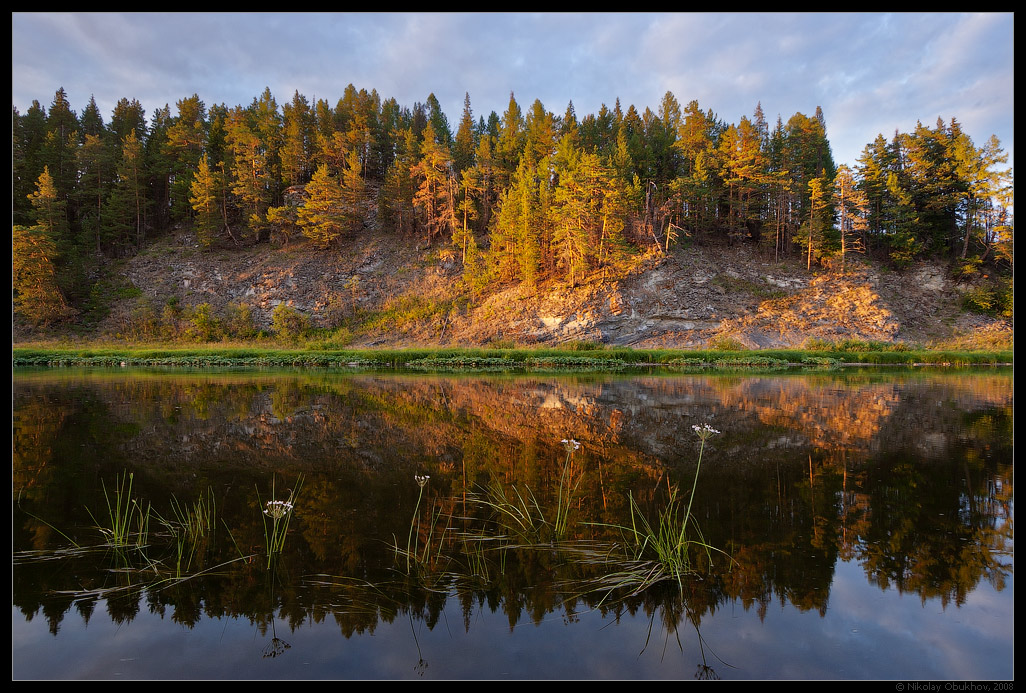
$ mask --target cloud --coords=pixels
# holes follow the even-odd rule
[[[730,124],[752,114],[760,101],[769,121],[823,108],[837,161],[851,163],[875,135],[956,116],[978,144],[994,133],[1011,153],[1013,109],[1013,14],[815,14],[751,13],[603,14],[579,13],[281,14],[37,14],[12,14],[12,94],[14,105],[23,112],[36,98],[47,107],[57,87],[64,86],[76,111],[81,111],[92,93],[106,118],[120,97],[137,98],[148,112],[196,93],[208,104],[247,105],[268,86],[281,104],[297,90],[312,102],[323,97],[333,107],[349,83],[411,107],[434,92],[452,124],[458,121],[467,92],[476,117],[505,111],[511,90],[525,112],[537,98],[551,111],[561,115],[572,99],[579,117],[597,112],[602,104],[656,109],[665,92],[671,91],[682,106],[694,99]]]

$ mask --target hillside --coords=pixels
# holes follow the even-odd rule
[[[160,240],[113,269],[123,282],[108,316],[98,325],[94,338],[130,334],[130,325],[141,313],[158,314],[173,297],[181,307],[209,303],[217,314],[229,303],[248,304],[257,327],[269,328],[273,310],[281,302],[310,316],[313,326],[343,328],[335,334],[341,346],[362,347],[524,345],[587,341],[641,348],[688,348],[730,345],[757,348],[799,346],[809,339],[951,344],[968,335],[1011,334],[1010,323],[963,311],[960,298],[968,287],[956,285],[941,264],[922,264],[899,273],[861,262],[847,273],[809,272],[796,260],[773,262],[747,246],[734,247],[693,245],[678,248],[665,255],[654,251],[636,258],[632,267],[617,278],[596,274],[575,288],[551,280],[534,291],[518,285],[496,286],[472,303],[461,285],[461,258],[448,246],[416,247],[416,243],[366,229],[354,242],[326,252],[301,239],[281,248],[264,245],[202,252],[193,235],[185,231]]]

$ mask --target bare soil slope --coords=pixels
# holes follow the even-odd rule
[[[433,345],[552,344],[581,340],[638,347],[701,347],[729,341],[751,348],[799,346],[809,339],[849,339],[926,344],[948,341],[979,330],[1011,331],[1009,323],[964,312],[960,307],[964,287],[956,286],[942,265],[923,264],[900,273],[857,262],[845,273],[807,270],[794,259],[776,262],[747,247],[689,246],[664,255],[653,251],[636,259],[632,268],[617,278],[596,274],[575,288],[552,280],[532,290],[522,286],[495,286],[472,303],[461,286],[462,264],[456,252],[440,243],[427,247],[368,229],[356,241],[326,251],[300,239],[283,248],[256,247],[201,252],[194,237],[186,232],[157,242],[124,264],[122,273],[144,296],[120,301],[99,329],[109,334],[118,333],[143,301],[158,309],[174,296],[183,305],[211,304],[217,310],[229,303],[248,303],[259,326],[269,327],[273,310],[280,302],[308,314],[316,326],[335,326],[348,316],[346,339],[352,347]]]

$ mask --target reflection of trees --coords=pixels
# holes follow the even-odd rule
[[[1001,590],[1010,565],[1012,532],[1011,511],[1012,488],[1011,407],[993,410],[985,415],[969,414],[965,432],[948,450],[943,459],[927,465],[913,463],[908,451],[898,450],[882,459],[875,475],[864,480],[870,519],[856,552],[870,579],[881,586],[919,594],[922,600],[937,598],[943,603],[963,604],[969,593],[982,578]]]
[[[686,597],[687,610],[662,603],[657,592],[639,596],[625,606],[680,623],[686,610],[697,619],[729,600],[764,614],[773,599],[824,613],[836,559],[858,561],[875,584],[959,604],[981,579],[1003,588],[1012,536],[1011,379],[966,379],[849,381],[831,376],[772,378],[508,379],[220,375],[81,378],[69,389],[66,379],[38,380],[15,387],[13,476],[25,510],[63,528],[83,522],[82,507],[98,507],[98,486],[132,460],[140,492],[159,506],[172,494],[187,500],[209,485],[218,490],[219,511],[245,552],[262,546],[262,527],[253,486],[265,488],[272,473],[307,476],[286,558],[293,576],[269,603],[260,562],[177,587],[146,591],[146,608],[189,626],[202,618],[243,617],[264,628],[271,613],[292,626],[334,618],[343,634],[372,632],[377,622],[408,615],[432,627],[449,597],[458,600],[468,629],[476,610],[502,611],[512,624],[599,605],[599,596],[579,593],[590,571],[559,552],[513,551],[486,577],[457,556],[434,590],[397,580],[391,544],[406,537],[417,494],[413,473],[431,474],[430,499],[462,523],[481,520],[467,504],[468,493],[492,481],[531,489],[547,505],[558,488],[563,437],[581,440],[582,487],[573,509],[579,522],[574,539],[615,540],[603,525],[625,522],[628,492],[654,517],[670,484],[689,480],[697,450],[688,423],[709,420],[724,430],[707,451],[693,511],[710,544],[727,550],[736,562],[729,571],[722,565]],[[57,575],[41,562],[15,565],[14,602],[28,618],[42,610],[54,630],[71,607],[91,615],[95,597],[52,599],[46,592],[107,587],[102,569],[82,558]],[[43,548],[61,539],[31,516],[15,513],[16,548]],[[130,621],[139,610],[138,592],[109,597],[106,611],[118,622]],[[216,565],[233,545],[223,537],[201,565]]]

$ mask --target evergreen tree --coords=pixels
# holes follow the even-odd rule
[[[231,113],[227,134],[227,140],[232,156],[231,173],[232,177],[231,192],[239,198],[239,203],[243,218],[251,233],[259,239],[266,229],[266,211],[272,204],[272,175],[269,169],[266,150],[257,134],[248,126],[246,115],[239,108]]]
[[[494,163],[497,188],[501,190],[509,186],[513,174],[517,169],[524,147],[525,138],[524,123],[520,108],[511,92],[508,108],[503,114],[494,150]]]
[[[74,312],[67,302],[58,284],[55,263],[56,245],[43,226],[32,226],[14,225],[12,235],[12,296],[14,312],[35,326],[45,326],[53,322],[71,317]]]
[[[997,138],[993,135],[981,149],[975,147],[967,134],[961,133],[954,138],[951,148],[951,155],[954,160],[955,174],[962,184],[959,188],[960,206],[964,220],[963,241],[959,258],[965,260],[969,252],[971,239],[976,238],[983,242],[985,238],[984,229],[980,223],[983,209],[988,201],[997,195],[1004,181],[1008,177],[1008,172],[995,169],[996,165],[1007,163],[1008,157],[1003,151]]]
[[[200,161],[198,168],[191,184],[191,193],[190,202],[195,213],[194,225],[200,245],[205,249],[209,249],[219,240],[223,230],[227,228],[224,197],[225,185],[223,172],[213,170],[209,165],[208,159],[205,155]]]
[[[34,217],[33,209],[29,201],[29,196],[35,189],[37,181],[45,166],[43,149],[46,139],[46,113],[36,99],[22,117],[13,108],[12,174],[13,178],[12,185],[13,192],[12,213],[14,224],[31,225]]]
[[[389,168],[379,198],[379,215],[386,225],[398,232],[404,234],[411,233],[415,227],[415,218],[414,197],[417,191],[416,168],[419,158],[420,146],[411,128],[404,128],[399,139],[396,156]]]
[[[294,95],[292,101],[284,106],[284,115],[283,142],[281,150],[282,181],[290,187],[306,183],[312,171],[315,138],[314,129],[314,118],[307,100],[297,90]]]
[[[103,232],[105,220],[103,214],[104,202],[110,187],[114,157],[107,147],[106,139],[100,135],[88,134],[77,153],[80,176],[77,194],[80,212],[79,217],[83,232],[94,239],[96,253],[100,253],[105,240]]]
[[[206,106],[197,94],[193,96],[179,101],[177,105],[179,115],[167,126],[163,152],[169,185],[167,193],[170,199],[171,220],[187,219],[191,211],[189,200],[192,179],[206,145]]]
[[[864,235],[868,225],[868,199],[864,191],[858,187],[851,171],[845,164],[838,168],[833,183],[833,204],[838,216],[838,237],[840,245],[839,253],[841,262],[841,272],[844,273],[847,254],[851,252],[863,252],[865,248]]]
[[[808,184],[809,190],[808,218],[802,229],[802,234],[794,240],[804,247],[807,257],[807,270],[811,270],[812,257],[821,258],[829,251],[824,246],[824,231],[827,226],[828,216],[827,212],[829,205],[831,192],[828,179],[824,176],[811,179]]]
[[[474,123],[470,103],[469,93],[465,93],[463,112],[453,145],[453,165],[456,172],[461,173],[474,165],[474,156],[477,145],[474,130]]]
[[[169,227],[171,219],[171,183],[173,172],[172,150],[168,141],[168,131],[172,122],[169,105],[165,104],[163,108],[156,109],[151,119],[148,136],[144,144],[145,158],[145,168],[149,175],[149,186],[154,207],[154,225],[159,231]]]
[[[80,137],[93,136],[103,139],[107,136],[107,131],[104,125],[102,116],[96,104],[94,96],[91,96],[89,103],[82,113],[79,131]]]
[[[589,268],[591,258],[594,254],[592,240],[601,211],[600,176],[600,165],[597,155],[583,153],[573,145],[572,140],[562,140],[554,162],[554,169],[559,183],[553,193],[553,203],[549,210],[553,225],[552,240],[556,250],[558,265],[563,266],[569,284],[573,287]]]
[[[115,149],[118,149],[128,136],[129,132],[134,132],[137,142],[144,142],[147,136],[147,130],[145,112],[138,100],[134,99],[121,98],[115,106],[108,130],[110,139],[115,143]]]
[[[67,99],[63,86],[56,93],[47,117],[46,127],[47,133],[44,141],[42,163],[48,168],[59,197],[66,202],[70,202],[76,185],[78,176],[76,155],[79,139],[79,122]]]
[[[120,247],[133,242],[137,250],[141,249],[145,234],[146,214],[150,204],[146,188],[146,176],[143,145],[138,139],[135,129],[130,129],[124,139],[116,171],[116,180],[107,203],[107,213],[104,221],[107,226],[106,235]]]
[[[363,205],[366,195],[366,186],[364,181],[361,158],[355,149],[348,153],[340,181],[342,192],[342,217],[344,225],[351,231],[355,232],[361,227],[365,216]]]
[[[72,235],[67,213],[67,202],[62,199],[47,166],[37,180],[36,190],[29,197],[34,210],[35,228],[33,238],[40,239],[46,246],[48,260],[54,267],[57,281],[64,299],[73,304],[84,287],[83,270],[78,247]],[[54,244],[51,253],[49,243]]]
[[[433,128],[435,139],[442,145],[447,148],[452,144],[452,133],[447,118],[441,108],[440,104],[432,92],[428,97],[426,102],[427,116],[428,122]]]
[[[532,105],[525,122],[524,154],[530,157],[536,165],[545,158],[551,156],[555,150],[556,129],[554,115],[546,111],[541,101],[536,99]]]
[[[327,248],[340,239],[346,228],[347,222],[344,210],[343,191],[337,180],[330,175],[326,166],[321,164],[306,187],[307,199],[305,203],[298,211],[298,224],[303,234],[320,247]]]
[[[67,204],[61,197],[47,166],[38,178],[36,189],[29,197],[34,211],[36,226],[40,227],[40,233],[53,242],[58,257],[68,255],[73,251],[74,243],[70,230],[66,210]],[[51,260],[56,259],[51,255]]]
[[[433,124],[429,121],[424,130],[424,139],[421,146],[421,159],[413,171],[419,183],[417,192],[414,198],[414,206],[417,211],[420,226],[426,230],[428,243],[437,236],[451,232],[456,222],[456,200],[455,177],[452,171],[452,162],[447,147],[436,138]]]

